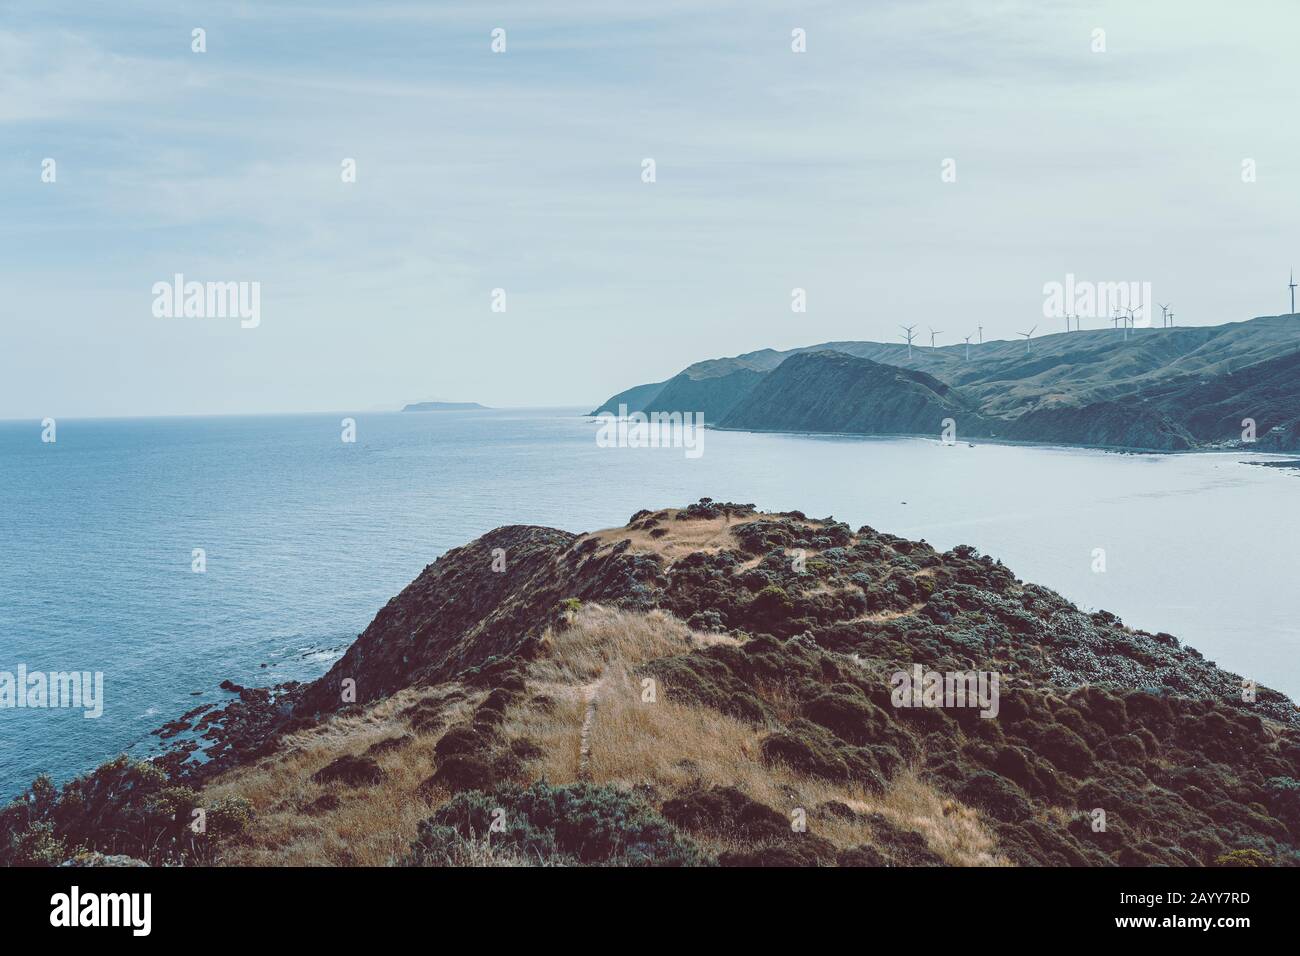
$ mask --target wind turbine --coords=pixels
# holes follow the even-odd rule
[[[914,335],[915,325],[911,326],[900,326],[904,331],[904,334],[908,347],[908,358],[911,359],[911,352]]]
[[[1172,311],[1168,313],[1168,316],[1170,327],[1174,327],[1174,314]]]
[[[1168,319],[1168,304],[1162,304],[1156,303],[1159,304],[1162,310],[1162,327],[1166,327]]]
[[[1027,355],[1030,351],[1030,339],[1036,329],[1036,325],[1027,332],[1021,332],[1017,333],[1026,337],[1026,349]]]
[[[933,349],[935,346],[935,339],[937,334],[941,334],[944,330],[935,330],[930,326],[931,340],[931,348]]]
[[[968,334],[964,339],[966,346],[965,361],[969,362],[970,344],[970,340],[973,336]]]
[[[1295,292],[1297,285],[1294,281],[1294,274],[1292,269],[1289,285],[1291,296],[1291,314],[1295,315]]]
[[[978,325],[978,336],[979,336],[978,340],[979,344],[982,344],[982,325]]]

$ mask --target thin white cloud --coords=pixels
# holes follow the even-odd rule
[[[0,123],[93,118],[98,111],[111,104],[137,104],[160,98],[177,78],[173,70],[160,63],[112,53],[85,36],[62,31],[20,33],[0,29]]]

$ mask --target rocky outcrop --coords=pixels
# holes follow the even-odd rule
[[[377,791],[391,807],[396,787],[410,779],[410,798],[435,805],[417,833],[411,825],[408,864],[479,864],[487,851],[479,840],[500,807],[519,823],[499,843],[509,862],[697,865],[935,865],[954,861],[917,823],[916,802],[929,793],[935,826],[961,825],[994,845],[977,856],[1026,865],[1300,865],[1300,722],[1294,702],[1265,687],[1244,695],[1242,681],[1168,635],[1130,628],[1108,611],[1085,612],[1055,592],[1020,580],[999,562],[964,545],[942,553],[925,543],[802,513],[760,514],[752,505],[703,500],[684,508],[637,512],[623,528],[582,535],[531,526],[504,527],[441,557],[383,609],[340,662],[314,684],[275,692],[238,687],[238,740],[227,740],[218,763],[115,761],[58,789],[45,778],[0,814],[0,862],[54,865],[81,853],[126,854],[154,863],[207,861],[247,831],[253,806],[231,792],[246,764],[255,775],[301,767],[307,817],[322,820]],[[899,701],[896,677],[917,671],[997,675],[996,699]],[[184,826],[195,806],[207,807],[208,832],[199,840]],[[675,708],[666,715],[641,710],[647,685]],[[217,772],[222,799],[202,802],[196,787]],[[303,755],[313,740],[329,742],[314,762]],[[634,747],[638,759],[618,765],[617,747]],[[412,774],[412,754],[427,753],[426,769]],[[789,826],[795,811],[810,823],[804,832]],[[626,670],[601,683],[616,658]],[[604,720],[631,730],[598,733]]]
[[[407,687],[432,684],[533,657],[541,632],[561,619],[567,604],[594,601],[631,610],[662,609],[700,629],[791,638],[802,635],[828,650],[905,663],[917,659],[959,667],[976,661],[996,664],[1009,673],[1066,688],[1103,682],[1164,688],[1164,692],[1209,699],[1288,723],[1297,721],[1295,707],[1282,695],[1263,688],[1252,705],[1240,702],[1240,677],[1219,669],[1169,635],[1130,629],[1108,612],[1085,613],[1052,591],[1017,580],[1003,565],[964,546],[942,554],[925,544],[802,514],[760,515],[749,506],[705,500],[687,509],[637,513],[621,539],[617,532],[586,536],[531,526],[505,526],[443,556],[391,601],[329,672],[304,690],[293,709],[297,716],[342,709],[342,681],[355,680],[356,702],[365,704]],[[679,522],[727,520],[729,548],[697,551],[668,561],[654,547],[634,545],[633,538],[671,540]],[[799,550],[815,555],[801,572],[786,555]],[[982,622],[972,629],[959,621]]]
[[[1300,863],[1300,732],[1293,703],[1263,687],[1244,701],[1239,677],[1220,669],[1170,635],[1133,630],[1109,612],[1085,613],[1053,591],[1022,582],[998,562],[965,547],[946,552],[876,531],[794,513],[772,515],[707,499],[686,509],[640,512],[621,530],[549,543],[556,550],[550,595],[587,593],[616,606],[661,609],[703,633],[726,636],[647,661],[640,672],[680,706],[713,709],[758,730],[757,759],[772,770],[869,794],[887,794],[906,767],[920,767],[921,780],[977,812],[998,837],[1000,854],[1023,865],[1224,865],[1244,853],[1269,863]],[[807,835],[792,835],[786,814],[733,787],[714,784],[664,794],[647,782],[645,792],[616,814],[654,832],[665,862],[681,863],[684,850],[659,819],[690,840],[722,840],[732,848],[716,858],[722,865],[933,865],[944,862],[921,835],[879,815],[834,802],[812,809],[816,819],[851,821],[871,842],[839,847],[812,827]],[[470,723],[448,732],[439,770],[428,784],[457,793],[455,815],[443,809],[428,821],[412,851],[415,862],[448,862],[464,857],[474,814],[523,797],[510,787],[528,776],[487,719],[486,702]],[[921,663],[932,672],[996,672],[1002,679],[999,713],[988,720],[973,709],[949,706],[900,708],[891,693],[891,675]],[[526,698],[529,682],[516,664],[487,677],[481,686],[503,685],[490,696]],[[570,791],[534,784],[528,802],[571,800]],[[626,587],[609,587],[610,571],[635,557],[639,572],[619,575]],[[535,836],[548,853],[558,853],[563,829]],[[706,547],[666,550],[674,539],[698,541],[712,528]],[[629,798],[610,791],[599,798],[611,806]],[[1092,826],[1098,808],[1107,814],[1104,831]]]

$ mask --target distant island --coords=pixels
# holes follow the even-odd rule
[[[401,411],[406,412],[455,411],[474,410],[488,410],[488,406],[473,402],[451,402],[429,401],[407,404]]]
[[[830,342],[786,351],[764,350],[694,363],[667,381],[635,386],[597,405],[592,412],[700,413],[710,426],[741,430],[886,435],[939,435],[947,418],[955,422],[957,437],[1151,451],[1235,448],[1274,452],[1300,451],[1300,316],[1282,315],[1211,327],[1117,328],[1054,333],[1024,341],[965,342],[937,347],[860,341]]]

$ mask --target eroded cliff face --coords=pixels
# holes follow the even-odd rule
[[[1100,402],[1081,407],[1056,406],[1029,411],[1016,420],[998,424],[995,433],[997,438],[1039,443],[1080,445],[1101,448],[1150,451],[1185,451],[1196,447],[1198,442],[1184,426],[1166,414],[1142,404],[1122,402]]]
[[[345,695],[358,704],[373,701],[416,683],[432,683],[496,656],[505,656],[518,652],[528,633],[558,601],[554,589],[563,575],[558,560],[575,536],[555,529],[508,525],[443,555],[387,604],[329,672],[307,688],[294,710],[300,715],[336,710],[345,705]],[[344,694],[343,680],[351,680],[356,694]]]

